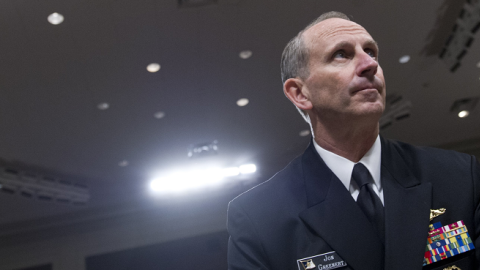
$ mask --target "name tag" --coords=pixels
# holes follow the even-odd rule
[[[325,253],[297,260],[298,268],[300,270],[307,270],[314,269],[323,270],[334,269],[342,267],[347,266],[347,263],[334,251]]]

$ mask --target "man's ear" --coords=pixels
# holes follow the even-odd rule
[[[297,78],[291,78],[286,80],[284,84],[284,92],[288,99],[297,107],[302,110],[306,111],[312,109],[312,104],[308,96],[308,91],[302,80]]]

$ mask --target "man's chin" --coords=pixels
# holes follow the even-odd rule
[[[368,103],[364,104],[357,110],[356,110],[355,114],[359,116],[368,116],[372,117],[376,116],[376,117],[380,118],[383,113],[385,108],[382,102],[374,102],[372,103]]]

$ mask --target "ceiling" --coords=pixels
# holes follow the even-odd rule
[[[460,119],[449,110],[455,100],[480,95],[480,69],[476,67],[480,58],[480,45],[475,40],[459,69],[454,73],[439,59],[438,55],[455,22],[464,1],[453,0],[395,1],[367,0],[363,1],[351,0],[323,1],[313,0],[218,0],[216,4],[196,7],[180,7],[176,0],[40,0],[5,0],[0,2],[0,157],[4,165],[24,170],[74,180],[88,185],[91,196],[90,202],[83,206],[64,205],[0,193],[0,228],[16,227],[53,217],[77,218],[109,209],[138,205],[145,207],[152,199],[147,190],[149,179],[162,172],[210,163],[226,166],[254,163],[260,168],[255,182],[267,179],[305,149],[310,139],[298,134],[309,127],[283,94],[279,68],[280,56],[285,45],[295,34],[321,13],[332,10],[342,11],[368,30],[380,45],[380,61],[386,77],[387,93],[399,95],[412,103],[410,117],[395,123],[381,132],[384,136],[419,145],[441,146],[467,151],[478,148],[480,110],[473,111],[468,118]],[[187,155],[188,146],[218,140],[218,155],[190,160]],[[66,20],[58,25],[51,25],[46,18],[53,12],[61,13]],[[232,197],[255,183],[228,187]],[[145,69],[149,63],[160,63],[161,70],[152,74]],[[240,59],[239,52],[250,49],[254,54],[248,59]],[[238,107],[235,102],[241,98],[249,98],[248,106]],[[399,57],[410,54],[412,60],[400,65]],[[109,109],[99,110],[97,105],[105,102],[109,104]],[[164,111],[165,117],[158,119],[153,114]],[[128,166],[118,166],[121,161],[128,161]]]

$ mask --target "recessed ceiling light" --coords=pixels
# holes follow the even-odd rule
[[[246,98],[242,98],[238,100],[237,101],[237,105],[241,107],[244,106],[246,106],[249,102],[250,101]]]
[[[121,167],[129,166],[127,165],[129,164],[127,160],[122,160],[124,161],[121,161],[117,164]]]
[[[468,116],[475,109],[476,105],[480,99],[480,97],[466,97],[468,98],[464,98],[456,100],[452,105],[450,109],[450,110],[453,114],[458,116],[460,118],[464,118]]]
[[[56,25],[61,24],[64,20],[63,14],[62,16],[61,14],[54,12],[56,13],[53,13],[48,16],[48,20],[51,24]]]
[[[477,68],[480,68],[480,62],[479,62],[476,64]]]
[[[101,110],[105,110],[109,108],[109,104],[105,102],[103,103],[101,103],[97,105],[97,108]]]
[[[245,50],[243,52],[242,50],[239,54],[239,57],[242,59],[247,59],[251,57],[253,53],[251,53],[253,52],[249,50]]]
[[[152,63],[147,66],[147,70],[152,73],[154,73],[160,70],[161,66],[157,63]]]
[[[401,57],[400,56],[399,62],[403,64],[409,62],[410,58],[410,57],[409,55],[405,55]]]
[[[298,134],[303,137],[310,135],[310,130],[306,129],[307,130],[303,130]]]
[[[458,117],[463,118],[467,117],[469,115],[469,111],[465,110],[463,110],[458,113]]]
[[[156,112],[154,115],[155,118],[159,119],[164,118],[166,114],[164,113],[166,112],[158,111],[160,112]]]

